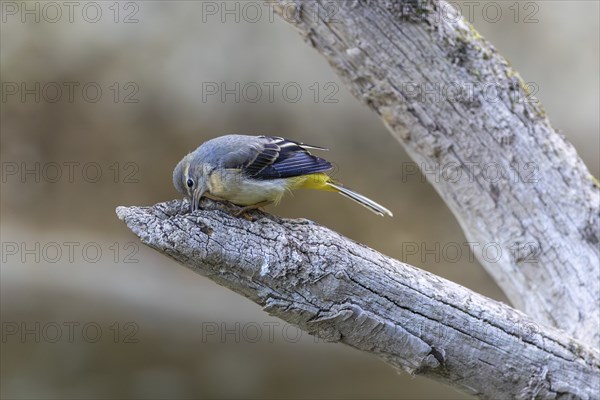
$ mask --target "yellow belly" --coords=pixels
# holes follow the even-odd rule
[[[303,175],[298,177],[288,178],[289,183],[288,184],[290,190],[302,188],[305,189],[309,189],[329,191],[334,191],[336,190],[327,184],[331,179],[327,174],[323,173],[315,173],[313,174]]]
[[[238,205],[245,206],[253,205],[266,201],[270,201],[278,204],[285,192],[301,188],[331,191],[336,191],[326,184],[331,178],[323,173],[318,173],[289,178],[265,180],[257,180],[248,178],[243,176],[237,170],[224,170],[223,172],[210,174],[207,184],[210,194]]]

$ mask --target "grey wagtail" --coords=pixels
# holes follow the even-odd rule
[[[362,195],[352,191],[330,177],[325,172],[332,169],[331,163],[310,153],[308,149],[327,150],[327,149],[273,136],[224,135],[205,142],[194,151],[188,154],[178,163],[173,172],[173,182],[176,189],[191,201],[191,211],[197,210],[202,196],[206,194],[248,208],[257,208],[273,203],[278,203],[286,192],[301,188],[336,192],[355,201],[380,216],[393,215],[388,209]]]

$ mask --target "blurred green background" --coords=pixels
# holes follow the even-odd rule
[[[390,256],[415,265],[504,302],[506,298],[470,254],[457,222],[430,184],[412,170],[409,158],[374,113],[353,98],[324,60],[289,25],[271,16],[263,2],[253,2],[263,16],[239,2],[210,2],[218,11],[193,1],[73,2],[72,15],[66,3],[57,1],[60,17],[48,2],[3,2],[0,35],[2,188],[1,193],[1,398],[441,398],[468,397],[433,381],[398,373],[381,361],[339,344],[323,343],[266,314],[256,305],[142,246],[113,213],[118,205],[148,205],[178,197],[171,183],[172,170],[181,157],[207,139],[227,133],[275,134],[330,148],[327,158],[336,164],[335,177],[393,210],[395,218],[382,219],[342,197],[327,193],[299,192],[267,210],[282,216],[310,218]],[[593,1],[506,2],[483,11],[487,2],[474,2],[473,23],[529,82],[534,82],[551,121],[575,146],[592,173],[599,177],[599,2]],[[458,259],[439,250],[453,243],[464,250]],[[236,90],[240,101],[221,89]],[[492,11],[499,8],[502,14],[498,22]],[[221,15],[224,7],[234,12]]]

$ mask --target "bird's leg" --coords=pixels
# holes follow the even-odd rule
[[[237,211],[233,214],[237,217],[241,216],[254,209],[259,209],[273,203],[274,202],[270,200],[266,200],[256,204],[242,207]]]
[[[255,206],[250,206],[250,208],[248,208],[241,206],[235,204],[223,198],[207,193],[206,192],[205,197],[206,197],[223,204],[227,209],[233,213],[233,215],[237,217],[253,207]]]
[[[239,217],[243,215],[248,219],[249,215],[246,212],[256,209],[260,209],[264,207],[273,203],[274,202],[270,200],[266,200],[253,205],[245,206],[240,206],[233,203],[227,200],[211,194],[206,192],[203,197],[206,197],[218,202],[223,203],[227,208],[231,208],[235,207],[235,211],[231,210],[232,214],[236,217]]]

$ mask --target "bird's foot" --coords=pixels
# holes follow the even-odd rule
[[[263,201],[253,205],[246,206],[240,207],[237,211],[232,214],[237,217],[243,216],[246,219],[250,221],[254,220],[253,216],[248,213],[249,211],[257,209],[261,209],[263,212],[262,208],[273,203],[272,201]]]

